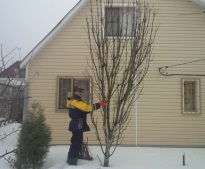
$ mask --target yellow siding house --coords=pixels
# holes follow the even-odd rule
[[[205,0],[147,0],[159,10],[155,23],[160,24],[154,44],[154,58],[150,65],[149,71],[143,83],[144,88],[142,93],[136,103],[132,113],[132,118],[125,133],[125,137],[122,144],[124,145],[151,146],[180,146],[201,147],[205,146],[205,43]],[[29,109],[32,102],[38,100],[45,108],[45,114],[47,119],[47,123],[51,126],[53,139],[53,144],[69,144],[71,135],[68,129],[69,118],[65,106],[66,96],[72,95],[72,87],[76,84],[84,84],[83,76],[83,72],[87,67],[87,60],[86,56],[89,56],[88,40],[86,30],[86,14],[89,14],[89,0],[81,0],[76,5],[47,35],[43,40],[36,45],[33,49],[22,61],[20,67],[26,69],[26,79],[28,80],[27,93],[28,99],[25,109]],[[84,137],[88,137],[89,144],[98,144],[95,136],[94,129],[90,132],[86,133]],[[114,3],[121,3],[121,0],[114,0]],[[99,101],[94,98],[94,102]],[[23,115],[26,116],[26,110]]]

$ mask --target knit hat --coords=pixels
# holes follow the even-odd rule
[[[75,86],[74,88],[74,92],[80,91],[84,91],[84,89],[79,86]]]

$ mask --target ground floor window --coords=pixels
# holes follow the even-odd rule
[[[73,89],[76,85],[81,86],[84,90],[82,98],[83,100],[84,101],[88,103],[90,102],[90,83],[89,79],[82,78],[64,77],[58,77],[57,80],[57,108],[58,110],[65,109],[66,109],[66,103],[67,97],[71,97],[73,94]]]
[[[200,114],[200,80],[198,79],[182,79],[182,108],[182,112],[186,114]]]

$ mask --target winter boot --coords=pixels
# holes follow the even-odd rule
[[[77,158],[73,158],[69,157],[68,162],[69,165],[76,165],[77,167]]]
[[[77,165],[77,158],[70,157],[69,153],[68,151],[67,163],[70,165]]]

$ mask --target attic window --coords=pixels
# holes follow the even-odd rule
[[[57,110],[64,110],[66,109],[66,105],[67,97],[72,97],[73,93],[73,90],[74,86],[78,85],[84,88],[83,96],[82,97],[83,101],[87,102],[88,104],[90,101],[90,83],[88,79],[80,78],[63,77],[59,77],[57,80],[58,87],[57,92]]]
[[[105,24],[104,33],[105,37],[133,37],[135,29],[135,7],[127,5],[128,6],[116,4],[114,6],[114,4],[111,6],[106,6],[104,7],[105,19]]]

